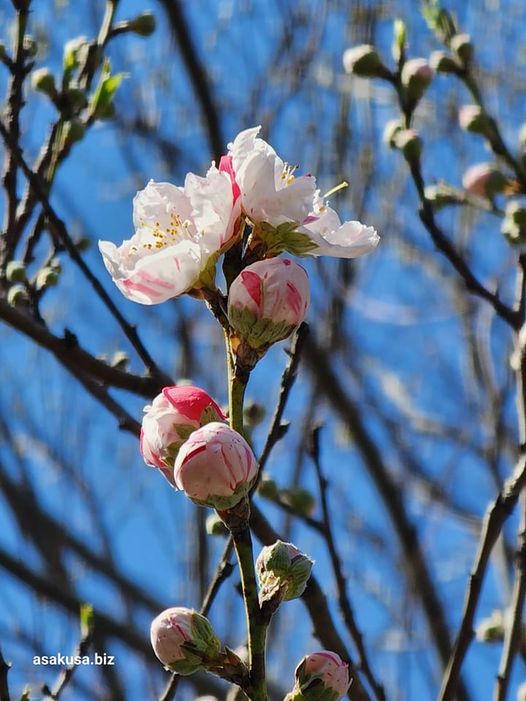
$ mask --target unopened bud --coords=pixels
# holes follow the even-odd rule
[[[489,198],[504,191],[509,184],[509,180],[502,172],[492,165],[488,163],[482,163],[471,166],[464,174],[462,180],[462,185],[470,194],[477,195],[481,197]]]
[[[521,127],[519,131],[519,144],[520,142],[521,147],[526,148],[526,123],[524,123]]]
[[[29,299],[27,291],[24,285],[20,284],[15,284],[8,289],[7,296],[7,301],[10,306],[16,306],[27,303]]]
[[[63,57],[63,62],[64,70],[70,73],[81,63],[85,60],[89,46],[88,41],[86,36],[79,36],[65,43]]]
[[[279,491],[277,486],[275,482],[268,474],[264,472],[261,476],[260,481],[258,487],[258,492],[260,496],[267,499],[274,500],[279,497]]]
[[[54,76],[48,68],[43,68],[33,71],[31,77],[31,85],[34,90],[41,92],[51,97],[56,95],[56,89]]]
[[[469,64],[473,56],[473,45],[470,36],[464,32],[460,34],[456,34],[451,40],[450,45],[451,50],[463,65]]]
[[[304,268],[293,261],[282,258],[271,258],[256,262],[246,267],[233,282],[230,288],[228,300],[228,317],[231,325],[242,339],[253,349],[264,349],[274,343],[287,338],[304,319],[309,304],[310,296],[308,277]]]
[[[211,422],[194,431],[179,450],[175,461],[173,474],[176,487],[184,491],[187,497],[199,505],[210,506],[220,510],[230,509],[239,503],[248,493],[257,475],[257,462],[249,445],[241,435],[223,423]]]
[[[22,261],[14,260],[8,263],[6,267],[6,278],[8,282],[21,282],[25,281],[26,277],[26,269],[25,265]]]
[[[55,269],[51,267],[44,267],[38,272],[35,283],[35,286],[38,291],[42,290],[48,287],[56,286],[59,276],[59,272]]]
[[[128,22],[128,26],[129,30],[141,36],[146,37],[151,35],[155,31],[156,25],[156,21],[152,12],[145,12]]]
[[[307,516],[311,516],[316,506],[316,501],[312,493],[305,489],[299,487],[281,491],[281,496],[284,502],[288,504],[296,513]]]
[[[401,73],[401,81],[407,92],[408,97],[414,102],[418,101],[432,81],[433,75],[433,71],[426,59],[420,58],[414,58],[405,63]]]
[[[246,404],[244,408],[244,415],[245,423],[249,428],[253,428],[259,425],[265,419],[266,413],[265,407],[257,402],[251,401]]]
[[[35,39],[30,35],[25,35],[23,41],[23,49],[26,54],[29,58],[33,58],[37,55],[38,51],[38,45]]]
[[[519,202],[515,200],[507,203],[505,210],[505,216],[501,225],[501,232],[511,245],[524,245],[526,242],[526,208]]]
[[[155,618],[151,625],[151,643],[157,657],[166,668],[183,676],[187,676],[204,667],[219,656],[220,650],[220,643],[207,619],[196,611],[182,607],[174,607],[164,611]]]
[[[451,73],[456,74],[459,70],[459,66],[455,60],[447,53],[443,51],[433,51],[429,59],[429,64],[433,71],[437,73],[444,73],[448,74]]]
[[[78,251],[83,252],[84,252],[90,249],[92,245],[92,242],[90,238],[86,236],[82,236],[84,237],[81,237],[75,241],[75,246]]]
[[[526,701],[526,682],[523,682],[519,687],[517,691],[517,701]]]
[[[348,665],[342,661],[336,653],[328,651],[320,651],[308,655],[302,659],[295,671],[295,685],[293,690],[286,696],[285,701],[338,701],[346,695],[350,685]]]
[[[121,369],[125,369],[128,367],[130,360],[129,356],[126,352],[122,351],[116,351],[113,355],[110,362],[111,367]]]
[[[395,134],[393,139],[394,143],[394,147],[402,151],[403,154],[407,161],[416,161],[420,156],[422,147],[421,140],[417,132],[413,129],[402,129]]]
[[[202,426],[213,421],[220,421],[227,418],[211,396],[199,387],[178,385],[166,387],[153,400],[152,404],[145,407],[140,440],[140,450],[146,464],[166,471],[165,475],[173,484],[173,464],[180,448],[193,432]]]
[[[504,618],[502,610],[494,610],[491,615],[491,616],[483,620],[476,628],[476,637],[479,642],[501,642],[504,638]]]
[[[393,25],[393,38],[392,55],[395,62],[398,63],[405,54],[405,50],[407,31],[406,26],[403,20],[399,18],[395,18]]]
[[[216,512],[212,512],[206,519],[205,526],[207,534],[213,536],[226,536],[229,532],[223,521],[221,519]]]
[[[381,61],[376,49],[373,45],[360,45],[346,50],[343,55],[343,64],[345,72],[349,74],[353,74],[359,77],[368,78],[385,78],[391,74]]]
[[[491,127],[491,120],[487,113],[477,105],[463,105],[459,111],[459,123],[462,129],[473,133],[477,133],[483,135],[489,135]]]
[[[294,599],[300,597],[304,592],[312,570],[313,560],[303,553],[295,545],[278,540],[271,546],[265,546],[261,551],[256,561],[256,570],[260,589],[259,594],[261,603],[277,596],[280,601]]]
[[[395,138],[396,134],[404,129],[403,125],[401,121],[397,119],[388,121],[384,128],[383,135],[383,141],[392,148],[395,148]]]

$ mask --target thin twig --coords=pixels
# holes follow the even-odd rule
[[[263,449],[259,458],[259,462],[258,483],[271,452],[276,443],[283,437],[286,428],[282,423],[282,419],[289,395],[296,379],[302,350],[306,338],[307,338],[309,331],[308,325],[304,322],[296,331],[292,340],[289,352],[289,360],[281,379],[278,401],[272,418]],[[257,487],[256,483],[253,489]]]
[[[110,296],[87,265],[71,239],[63,222],[58,216],[52,206],[39,178],[29,167],[25,161],[21,148],[11,137],[3,122],[0,120],[0,132],[7,146],[14,154],[20,167],[38,198],[51,226],[52,226],[57,237],[64,246],[72,259],[77,265],[88,280],[99,297],[117,322],[132,345],[152,375],[164,379],[168,379],[158,367],[140,339],[135,326],[130,325],[118,309]]]
[[[346,626],[358,652],[359,664],[378,701],[385,701],[385,691],[383,685],[376,679],[371,667],[361,632],[356,621],[353,609],[347,593],[347,583],[342,570],[342,562],[336,546],[331,523],[332,519],[329,510],[327,494],[328,483],[323,473],[320,459],[319,442],[320,427],[315,427],[311,433],[311,443],[309,451],[314,464],[319,487],[321,505],[322,509],[322,520],[324,527],[324,534],[338,591],[338,602]]]
[[[0,701],[11,701],[8,683],[8,675],[11,665],[7,663],[0,648]]]
[[[526,485],[526,454],[522,453],[518,461],[512,476],[508,479],[503,488],[488,509],[485,516],[477,555],[467,589],[462,619],[456,642],[445,673],[439,696],[439,701],[453,701],[457,692],[462,664],[474,635],[473,624],[490,556],[500,534],[505,521],[512,513],[522,490]]]
[[[516,573],[510,607],[506,613],[506,618],[510,616],[506,623],[504,642],[501,659],[493,696],[494,701],[505,701],[511,679],[511,674],[515,657],[521,648],[523,627],[522,616],[526,594],[526,511],[523,507],[519,537],[519,546],[516,556]]]

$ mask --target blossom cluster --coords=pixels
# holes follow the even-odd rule
[[[187,293],[205,300],[213,309],[212,299],[220,300],[220,313],[232,357],[253,366],[270,345],[286,338],[303,322],[311,299],[307,271],[292,259],[279,256],[282,252],[301,257],[325,255],[351,259],[372,251],[380,240],[375,230],[356,221],[342,221],[317,187],[313,174],[296,175],[297,168],[283,161],[269,144],[259,137],[260,126],[239,133],[217,166],[213,163],[204,177],[189,173],[182,187],[151,181],[133,200],[134,235],[119,246],[106,240],[98,243],[105,265],[119,289],[127,299],[146,305],[158,304]],[[160,471],[173,486],[198,505],[212,507],[227,526],[237,505],[246,504],[258,475],[258,463],[246,438],[227,423],[227,415],[206,391],[191,385],[167,386],[145,409],[139,446],[146,464]],[[151,642],[158,659],[170,670],[185,675],[200,669],[218,670],[223,664],[221,645],[208,620],[190,608],[172,607],[162,612],[151,624]],[[314,562],[292,544],[279,541],[263,549],[256,562],[260,606],[275,609],[281,602],[303,595]],[[336,654],[323,651],[306,657],[298,667],[291,699],[337,699],[346,693],[349,683],[347,666]],[[216,288],[216,270],[222,255],[227,290],[225,295]],[[247,675],[242,662],[227,652],[228,664],[240,679]]]

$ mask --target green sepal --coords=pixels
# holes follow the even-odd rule
[[[289,337],[296,327],[286,322],[281,322],[275,323],[268,319],[257,319],[251,312],[246,309],[239,309],[231,307],[228,315],[230,323],[242,339],[253,349],[260,349]]]
[[[284,251],[291,253],[292,255],[303,256],[307,255],[312,251],[317,248],[317,244],[313,243],[309,236],[296,230],[298,225],[294,222],[285,222],[275,227],[266,222],[262,222],[255,230],[256,236],[260,238],[265,244],[266,248],[266,257],[270,257],[278,255]]]

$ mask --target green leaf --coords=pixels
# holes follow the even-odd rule
[[[114,97],[126,74],[120,73],[112,75],[109,60],[106,60],[103,66],[99,83],[90,100],[90,105],[91,111],[95,118],[102,119],[111,117],[114,113]]]

